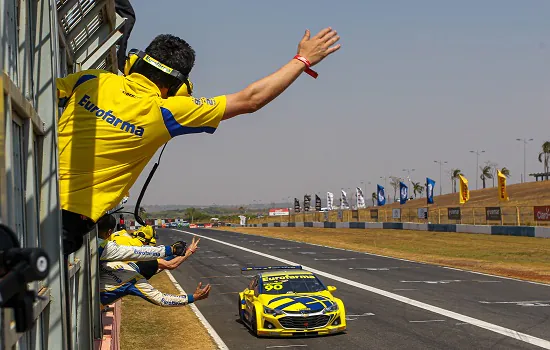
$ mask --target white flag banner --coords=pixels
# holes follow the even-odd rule
[[[359,209],[364,208],[366,207],[365,202],[364,195],[361,188],[357,186],[356,191],[356,207]]]
[[[329,192],[327,192],[327,209],[329,210],[333,210],[333,203],[334,197],[333,193]]]
[[[241,226],[245,226],[246,224],[246,218],[247,220],[246,216],[241,215],[239,216],[240,220],[240,224]]]
[[[343,190],[341,190],[341,209],[349,209],[349,205],[346,192]]]

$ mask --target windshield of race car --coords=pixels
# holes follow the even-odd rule
[[[315,275],[307,274],[284,274],[286,275],[268,276],[261,276],[262,285],[261,292],[263,294],[272,294],[303,293],[309,293],[323,291],[325,288]]]

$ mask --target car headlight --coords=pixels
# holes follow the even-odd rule
[[[333,303],[332,305],[325,308],[323,312],[325,313],[334,312],[338,310],[338,305],[337,303]]]
[[[273,315],[274,316],[279,315],[283,315],[284,313],[280,310],[272,309],[268,307],[264,306],[264,313]]]

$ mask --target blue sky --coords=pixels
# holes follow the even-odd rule
[[[527,173],[543,171],[536,157],[542,143],[548,139],[550,78],[550,1],[340,1],[293,2],[289,1],[202,1],[192,2],[163,0],[158,2],[134,1],[137,21],[128,46],[143,49],[156,34],[171,33],[187,40],[197,52],[197,63],[191,74],[196,96],[215,96],[239,91],[250,83],[276,70],[294,56],[298,42],[307,27],[314,32],[331,25],[341,36],[342,49],[315,67],[320,75],[316,81],[305,74],[279,98],[257,113],[241,116],[222,123],[214,135],[189,135],[172,140],[165,151],[162,162],[144,200],[145,204],[232,204],[280,201],[284,198],[313,193],[333,192],[371,182],[364,192],[371,193],[382,176],[406,176],[402,169],[413,167],[412,180],[424,182],[426,175],[439,182],[439,166],[434,160],[449,161],[444,169],[443,191],[450,192],[450,180],[444,171],[453,168],[461,168],[475,188],[476,157],[469,150],[483,149],[480,164],[488,160],[510,168],[512,176],[508,183],[519,182],[523,167],[523,146],[516,138],[534,138],[527,148]],[[130,193],[135,200],[152,164],[153,160]]]

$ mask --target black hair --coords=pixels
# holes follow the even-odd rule
[[[102,216],[97,222],[98,235],[100,236],[106,234],[111,229],[115,229],[116,225],[116,220],[114,216],[110,214],[105,214],[107,215]]]
[[[184,40],[178,37],[168,34],[164,34],[156,36],[145,50],[145,53],[162,63],[178,71],[187,77],[194,65],[195,59],[195,52],[191,46]],[[169,88],[181,82],[178,79],[165,73],[152,65],[143,62],[136,66],[132,71],[143,75],[160,87]]]

